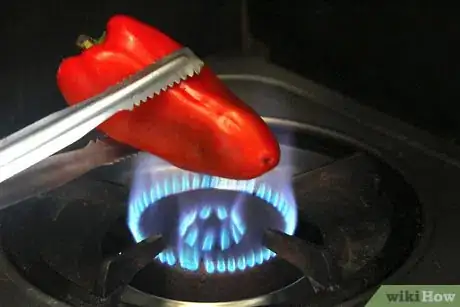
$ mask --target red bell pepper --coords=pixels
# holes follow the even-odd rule
[[[209,68],[205,66],[199,75],[194,76],[164,92],[131,111],[122,111],[102,124],[98,128],[115,140],[160,157],[178,167],[188,170],[232,179],[250,179],[261,175],[275,167],[279,161],[279,146],[275,138],[263,120],[249,107],[228,90],[225,86]],[[182,47],[181,45],[151,26],[126,16],[119,15],[111,18],[107,24],[106,35],[98,41],[88,39],[80,43],[82,53],[63,60],[57,73],[58,87],[69,105],[75,104],[101,93],[111,86]]]

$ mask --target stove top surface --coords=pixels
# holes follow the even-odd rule
[[[238,303],[248,306],[254,306],[288,302],[324,306],[342,303],[348,306],[358,306],[365,302],[379,284],[459,284],[460,278],[458,260],[460,250],[455,244],[456,234],[460,229],[457,220],[460,210],[455,200],[460,172],[460,150],[453,145],[443,143],[429,135],[386,116],[360,106],[336,93],[256,58],[214,59],[208,62],[238,95],[263,116],[280,138],[284,160],[280,167],[290,166],[292,177],[292,189],[298,211],[297,229],[293,236],[283,235],[284,226],[264,231],[257,236],[261,247],[268,247],[268,253],[245,250],[243,259],[235,254],[225,254],[225,260],[199,264],[194,272],[186,272],[179,266],[180,252],[160,253],[171,239],[167,236],[158,239],[153,230],[139,240],[149,238],[146,243],[133,249],[133,229],[126,224],[129,189],[133,174],[130,160],[98,169],[54,191],[37,196],[1,213],[1,231],[3,252],[0,259],[0,306],[66,306],[65,302],[78,306],[104,305],[109,306],[173,306],[185,302],[207,302],[213,306]],[[247,214],[273,216],[270,225],[276,225],[280,215],[288,225],[287,211],[272,198],[278,186],[270,178],[258,180],[250,192],[255,198],[248,201],[267,209]],[[163,193],[164,198],[147,201],[139,216],[155,215],[152,202],[171,209],[179,201]],[[137,257],[146,252],[159,255],[155,261],[148,259],[134,263],[128,259],[130,255]],[[99,298],[112,291],[117,294],[109,299]],[[229,233],[237,223],[232,219],[228,225]],[[249,227],[253,233],[258,233],[254,221]],[[219,269],[211,266],[223,267],[221,274],[209,274]],[[185,199],[194,199],[193,194],[185,194]],[[183,188],[182,193],[193,193],[190,189]],[[204,183],[206,178],[200,177],[198,182]],[[271,178],[281,178],[276,172]],[[119,287],[131,281],[129,287]],[[114,256],[120,251],[124,257]]]

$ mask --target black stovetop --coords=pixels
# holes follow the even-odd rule
[[[285,279],[287,284],[301,277],[299,282],[282,293],[276,291],[283,283],[236,295],[236,299],[247,299],[259,291],[266,295],[263,301],[272,303],[301,302],[316,289],[316,282],[340,288],[340,295],[318,298],[317,305],[329,306],[344,301],[350,306],[360,306],[380,283],[423,284],[458,284],[460,280],[458,260],[460,253],[456,238],[460,226],[457,221],[460,211],[456,198],[460,168],[460,149],[396,120],[358,105],[349,99],[257,58],[216,59],[208,61],[234,91],[259,112],[276,131],[286,129],[298,132],[300,141],[294,148],[309,148],[307,156],[299,155],[298,173],[294,178],[294,187],[300,215],[305,213],[329,239],[325,248],[319,249],[304,241],[324,246],[312,233],[318,230],[304,226],[295,235],[305,240],[290,239],[277,232],[269,232],[265,237],[265,245],[299,269]],[[0,263],[0,306],[64,306],[62,300],[84,305],[71,297],[75,293],[66,283],[78,283],[83,287],[94,280],[95,267],[88,265],[86,271],[75,272],[72,261],[87,257],[98,248],[89,249],[78,237],[100,242],[99,235],[109,232],[111,226],[103,222],[111,215],[115,221],[125,210],[127,175],[122,171],[129,168],[124,163],[95,171],[55,191],[35,198],[2,212],[2,238],[4,250]],[[130,287],[120,292],[124,305],[159,306],[164,302],[153,296],[142,296],[139,290]],[[142,286],[143,278],[141,273],[131,285],[148,293],[160,288],[171,298],[181,300],[164,285]],[[230,284],[238,288],[238,282],[213,280],[214,285],[228,285],[219,301],[232,301]],[[346,287],[336,280],[347,264],[348,273],[357,283],[348,282]],[[257,279],[240,281],[246,285],[261,284],[271,274],[267,268]],[[193,278],[183,282],[180,274],[174,273],[175,286],[185,288],[197,282]],[[59,274],[52,280],[49,271],[35,265],[39,261],[46,263]],[[336,275],[331,267],[344,259],[349,259],[341,264],[342,271]],[[193,294],[182,291],[182,300],[193,300]],[[334,232],[339,228],[348,235],[337,237]],[[316,259],[333,257],[324,264]],[[343,255],[343,251],[355,251],[353,255]],[[212,302],[220,299],[218,295],[209,298]],[[207,293],[213,283],[200,291]],[[249,306],[261,301],[245,301]],[[339,143],[338,148],[328,143]]]

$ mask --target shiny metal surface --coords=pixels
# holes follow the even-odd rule
[[[130,110],[163,91],[187,78],[199,73],[203,65],[202,61],[186,47],[151,65],[145,69],[99,95],[86,101],[52,114],[29,126],[7,137],[0,141],[0,183],[55,153],[78,140],[119,111]]]
[[[43,160],[31,167],[1,183],[0,184],[0,211],[27,199],[52,190],[57,188],[71,181],[100,166],[112,164],[129,157],[138,151],[130,147],[119,143],[108,138],[90,142],[85,147],[78,149],[54,155]]]
[[[280,290],[268,294],[242,300],[225,302],[191,302],[168,299],[150,295],[146,298],[145,294],[136,289],[129,287],[128,290],[123,293],[122,298],[123,303],[130,304],[135,304],[135,306],[150,307],[150,306],[167,307],[212,307],[222,307],[239,306],[244,307],[267,306],[286,303],[286,302],[297,294],[301,285],[301,280],[300,280]]]

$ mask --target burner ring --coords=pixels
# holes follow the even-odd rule
[[[257,243],[250,247],[241,247],[240,241],[244,241],[241,237],[250,236],[251,226],[248,231],[243,216],[237,213],[236,206],[219,204],[213,205],[208,203],[196,206],[191,210],[180,213],[177,231],[183,242],[193,241],[191,245],[183,244],[176,246],[172,244],[155,258],[160,262],[170,266],[176,265],[188,271],[196,271],[202,268],[207,274],[220,273],[232,273],[254,267],[274,258],[276,254],[261,245],[261,236]],[[297,221],[297,212],[294,198],[286,180],[279,180],[285,175],[279,168],[262,177],[251,180],[233,180],[188,172],[172,167],[150,172],[134,183],[129,202],[128,219],[128,226],[136,242],[140,242],[148,236],[142,228],[142,219],[147,212],[169,197],[185,193],[199,191],[223,191],[241,193],[246,196],[254,198],[261,204],[269,204],[271,209],[282,222],[277,229],[291,235],[295,232]],[[207,253],[203,250],[198,253],[188,249],[198,240],[204,246],[211,237],[202,230],[198,236],[198,224],[202,225],[209,220],[212,213],[222,222],[222,231],[219,235],[222,253],[211,256],[211,252]],[[233,244],[239,252],[231,256],[223,252]]]

